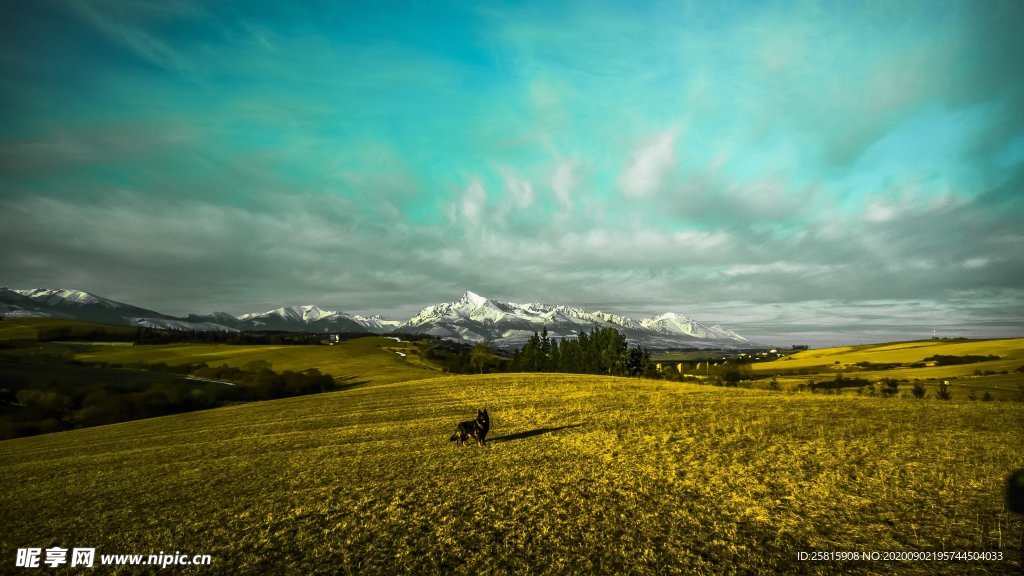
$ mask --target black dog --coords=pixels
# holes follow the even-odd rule
[[[450,441],[458,441],[460,446],[470,437],[475,438],[480,446],[484,446],[486,441],[485,439],[490,427],[490,421],[486,408],[479,410],[476,419],[459,423],[455,434],[450,437]]]

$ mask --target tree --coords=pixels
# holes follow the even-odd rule
[[[943,400],[949,400],[952,398],[952,394],[949,390],[949,386],[948,381],[943,381],[939,384],[939,388],[936,394],[936,398]]]
[[[918,382],[919,383],[915,383],[912,389],[912,393],[915,398],[922,399],[926,396],[926,389],[922,384]]]
[[[482,344],[476,344],[472,349],[470,363],[472,369],[479,374],[483,374],[488,362],[490,358],[490,352],[487,346],[481,343]]]
[[[551,348],[551,340],[550,340],[545,325],[542,330],[539,346],[540,355],[539,356],[540,361],[539,364],[539,370],[545,370],[549,369]]]

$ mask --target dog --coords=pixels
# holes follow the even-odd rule
[[[480,446],[486,446],[486,436],[490,427],[490,422],[488,413],[486,407],[482,410],[479,410],[475,420],[460,422],[457,427],[456,433],[451,436],[449,441],[457,441],[461,447],[469,437],[475,438]]]

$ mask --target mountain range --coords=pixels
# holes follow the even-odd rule
[[[456,301],[428,306],[405,322],[383,318],[378,315],[367,317],[322,309],[314,305],[283,307],[260,313],[249,313],[236,316],[223,312],[200,315],[192,314],[179,318],[108,299],[79,290],[61,289],[37,289],[21,290],[0,288],[0,317],[48,317],[167,329],[235,331],[279,331],[327,333],[426,334],[457,341],[473,343],[486,342],[500,348],[517,348],[535,333],[547,329],[549,336],[557,339],[573,337],[594,327],[618,329],[632,343],[655,349],[687,347],[738,347],[752,345],[746,338],[719,325],[710,326],[678,313],[670,312],[639,320],[598,311],[590,311],[570,306],[535,303],[519,304],[489,299],[469,291]]]

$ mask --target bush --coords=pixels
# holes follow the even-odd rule
[[[939,385],[938,391],[936,393],[936,397],[941,400],[948,400],[952,399],[952,394],[949,390],[949,386],[947,382],[943,380]]]
[[[988,361],[993,360],[997,360],[1001,357],[994,355],[964,355],[960,356],[954,355],[934,355],[923,359],[926,361],[934,361],[937,366],[941,366],[958,365]]]
[[[886,397],[891,397],[897,395],[899,391],[899,384],[898,380],[891,378],[886,378],[881,380],[881,393]]]
[[[912,393],[915,398],[922,399],[926,396],[926,390],[924,386],[920,383],[915,383],[912,389]]]

